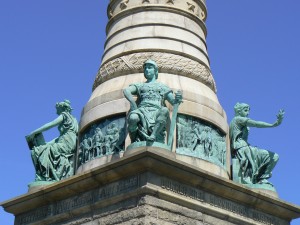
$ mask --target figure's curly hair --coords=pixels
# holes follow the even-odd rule
[[[56,103],[56,108],[60,108],[65,112],[70,112],[74,109],[71,108],[71,102],[68,100],[64,100],[64,101]]]
[[[239,102],[234,106],[235,116],[236,116],[240,115],[240,111],[244,109],[245,108],[249,108],[250,110],[250,106],[248,104],[244,103],[239,103]]]

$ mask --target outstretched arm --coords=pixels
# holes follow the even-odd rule
[[[134,97],[132,96],[137,94],[137,88],[134,86],[129,86],[129,87],[123,90],[123,93],[125,97],[130,103],[130,110],[134,110],[138,108],[137,107],[136,103],[133,98]]]
[[[284,110],[280,110],[278,114],[277,115],[277,120],[272,124],[260,121],[257,121],[249,119],[247,122],[247,126],[252,127],[262,128],[275,127],[280,125],[281,124],[284,117]]]
[[[44,131],[48,130],[53,127],[58,126],[63,120],[63,116],[61,115],[59,116],[54,120],[50,122],[45,124],[39,128],[31,132],[30,135],[31,136],[35,134],[42,133]]]

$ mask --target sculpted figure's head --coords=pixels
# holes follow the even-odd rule
[[[155,61],[154,61],[150,59],[146,61],[145,60],[143,67],[144,71],[144,75],[146,79],[152,79],[152,78],[154,75],[157,80],[158,76],[158,67]]]
[[[63,100],[65,101],[56,103],[56,108],[58,116],[59,115],[63,112],[68,112],[70,113],[72,111],[71,104],[69,100]]]
[[[235,116],[247,117],[249,115],[250,107],[248,104],[244,103],[236,103],[235,107],[234,105]]]

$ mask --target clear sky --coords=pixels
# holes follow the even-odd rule
[[[34,180],[34,170],[27,145],[24,136],[45,123],[55,118],[55,103],[66,98],[70,100],[74,109],[74,114],[79,121],[81,111],[90,96],[94,79],[100,65],[105,40],[106,10],[107,0],[63,0],[42,1],[38,0],[0,0],[0,88],[1,106],[0,149],[1,153],[0,162],[0,202],[27,193],[27,184]],[[299,56],[300,24],[300,0],[226,0],[207,0],[208,16],[207,22],[208,34],[207,40],[212,72],[217,84],[219,100],[227,114],[229,123],[233,116],[233,106],[237,101],[249,103],[251,107],[251,118],[268,122],[274,122],[279,109],[284,108],[286,112],[283,124],[279,127],[272,129],[251,129],[249,143],[276,152],[280,155],[280,159],[273,173],[272,181],[283,200],[300,205],[299,185],[300,155],[299,141],[300,115],[299,99],[300,69]],[[13,216],[5,212],[0,208],[0,225],[13,225]],[[59,132],[55,130],[44,134],[48,141],[57,136]],[[291,224],[295,225],[300,224],[299,218]]]

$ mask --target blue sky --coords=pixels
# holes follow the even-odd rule
[[[0,175],[1,181],[0,202],[27,193],[27,186],[34,178],[34,170],[24,136],[45,123],[55,118],[55,103],[66,98],[71,100],[75,115],[79,121],[81,111],[90,96],[94,79],[100,65],[105,40],[106,10],[107,0],[66,0],[62,1],[14,0],[6,1],[0,0],[0,84],[1,112],[0,145],[1,150],[0,165]],[[272,181],[283,200],[300,205],[299,185],[300,155],[299,141],[300,113],[299,100],[300,68],[299,57],[300,25],[300,0],[254,0],[250,1],[232,0],[228,1],[208,0],[207,40],[212,72],[217,84],[219,100],[227,114],[229,123],[233,116],[233,106],[237,101],[249,103],[251,107],[250,118],[274,123],[278,109],[284,108],[286,112],[283,124],[279,127],[272,129],[251,129],[249,143],[276,152],[280,155],[280,159],[273,173]],[[8,225],[13,224],[13,216],[0,209],[0,224]],[[58,132],[55,130],[44,134],[48,141],[57,136]],[[293,221],[293,225],[300,224],[300,219]]]

